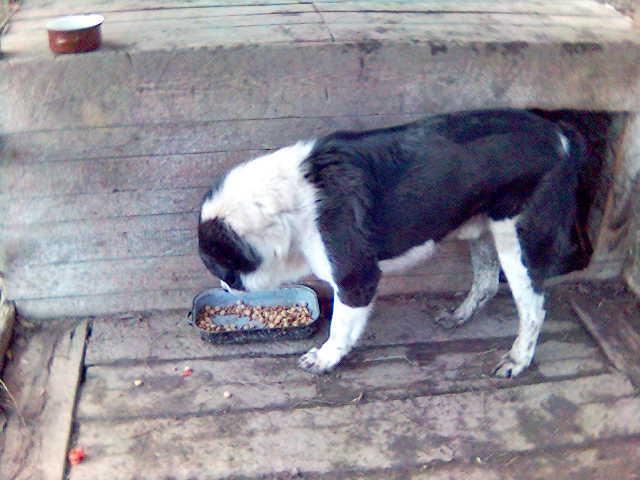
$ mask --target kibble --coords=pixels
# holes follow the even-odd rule
[[[288,306],[251,306],[237,300],[235,304],[223,307],[206,305],[198,314],[196,320],[196,325],[203,330],[216,333],[239,330],[246,330],[258,328],[284,328],[305,326],[312,322],[311,314],[307,306],[298,305]],[[215,322],[215,317],[228,315],[249,318],[253,323],[247,323],[239,327],[235,325],[223,325]]]

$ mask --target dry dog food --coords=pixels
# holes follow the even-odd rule
[[[236,302],[236,304],[223,307],[206,305],[198,314],[196,320],[196,324],[199,328],[211,332],[221,332],[257,328],[278,328],[297,327],[306,325],[312,322],[312,318],[309,309],[305,306],[298,305],[290,306],[253,306],[245,304],[241,302]],[[249,318],[252,322],[244,325],[240,328],[235,325],[223,325],[215,323],[215,317],[230,315]]]

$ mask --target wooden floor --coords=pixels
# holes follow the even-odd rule
[[[22,419],[3,396],[7,417],[0,446],[0,477],[4,479],[129,479],[306,478],[445,479],[640,478],[640,303],[617,284],[562,286],[551,292],[548,316],[532,367],[516,380],[499,380],[490,375],[493,365],[509,347],[516,329],[515,308],[508,293],[502,292],[468,325],[449,332],[433,324],[433,314],[461,299],[418,295],[382,299],[359,347],[331,375],[311,376],[296,367],[297,356],[326,337],[326,326],[313,340],[223,347],[206,344],[185,324],[184,311],[152,312],[86,320],[33,324],[22,319],[5,379],[18,404]],[[80,446],[86,451],[86,460],[77,466],[65,465],[66,437],[70,433],[70,446]],[[186,365],[194,369],[191,377],[180,375]]]

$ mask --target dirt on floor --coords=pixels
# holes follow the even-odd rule
[[[18,322],[10,360],[3,376],[17,403],[3,395],[3,433],[0,437],[0,472],[9,479],[252,478],[457,478],[636,478],[640,467],[640,400],[637,370],[640,360],[624,350],[629,339],[640,338],[639,302],[619,283],[566,285],[553,288],[548,301],[548,315],[532,366],[515,380],[493,378],[492,368],[512,342],[517,328],[515,307],[508,292],[502,292],[468,324],[455,330],[444,330],[432,320],[442,308],[450,308],[462,299],[454,296],[411,295],[382,298],[360,345],[330,374],[313,377],[296,366],[298,356],[327,336],[326,317],[321,332],[310,340],[219,346],[204,343],[185,321],[185,311],[151,311],[100,318],[33,323],[21,318]],[[591,323],[594,319],[598,325],[629,327],[625,338],[610,338]],[[69,447],[81,447],[87,456],[73,467],[66,460]],[[612,344],[626,360],[622,366],[609,354]],[[192,374],[182,375],[187,366]]]

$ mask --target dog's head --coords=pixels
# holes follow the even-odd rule
[[[199,254],[206,267],[229,288],[239,290],[261,290],[274,288],[285,282],[296,280],[307,272],[306,264],[298,247],[298,237],[311,217],[309,207],[314,200],[306,198],[311,194],[300,171],[300,162],[308,156],[313,144],[296,144],[238,166],[216,182],[214,187],[205,197],[201,207],[198,231]]]
[[[246,287],[243,281],[243,277],[259,269],[262,259],[255,249],[245,240],[241,238],[225,220],[216,217],[199,222],[198,232],[199,254],[207,269],[232,289],[245,291]]]

